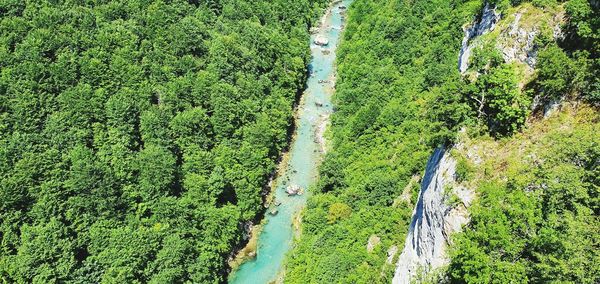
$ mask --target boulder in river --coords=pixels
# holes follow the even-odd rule
[[[325,36],[321,35],[317,35],[314,40],[315,45],[324,46],[328,45],[329,41]]]
[[[273,208],[269,210],[269,214],[275,216],[273,215],[277,215],[278,211],[278,210],[277,208]]]
[[[301,194],[301,188],[297,185],[291,185],[287,187],[286,192],[288,195],[289,196],[297,195]]]

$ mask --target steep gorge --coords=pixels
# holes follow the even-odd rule
[[[600,283],[600,49],[600,2],[596,0],[208,0],[122,0],[98,1],[0,0],[0,283],[268,283],[272,281],[291,283]],[[327,4],[333,7],[322,19],[323,26],[308,29]],[[262,232],[248,240],[250,226],[262,220]],[[272,179],[282,152],[279,177]],[[244,244],[239,259],[231,257]]]
[[[468,221],[467,207],[471,204],[474,194],[473,190],[457,186],[455,174],[456,168],[456,162],[443,147],[435,150],[428,161],[422,182],[419,197],[413,211],[412,218],[402,252],[399,257],[392,284],[407,284],[416,279],[424,279],[428,273],[449,264],[449,259],[447,251],[451,234],[460,231]],[[474,22],[463,28],[464,34],[458,58],[458,68],[461,74],[465,73],[468,69],[472,51],[477,45],[473,43],[481,36],[493,30],[501,17],[494,6],[486,3],[478,18]],[[448,204],[451,196],[459,197],[454,204]]]
[[[471,276],[463,274],[456,274],[464,265],[462,257],[470,253],[462,251],[468,249],[464,242],[465,238],[474,237],[478,229],[468,228],[466,234],[453,235],[462,231],[470,219],[470,206],[476,196],[486,191],[479,189],[486,182],[483,177],[488,175],[489,169],[483,165],[493,163],[494,155],[499,155],[497,151],[506,151],[505,155],[519,155],[511,152],[516,150],[507,146],[502,150],[482,150],[487,147],[484,143],[473,142],[483,138],[470,138],[466,131],[462,131],[457,140],[446,153],[441,147],[435,150],[428,162],[404,247],[398,261],[393,283],[410,283],[414,282],[460,280]],[[468,81],[475,82],[479,76],[488,72],[490,67],[490,60],[504,61],[500,64],[512,64],[522,75],[514,87],[517,92],[534,92],[534,103],[529,106],[533,115],[528,118],[524,132],[545,136],[536,132],[547,123],[543,120],[551,118],[556,124],[557,114],[552,115],[548,110],[557,108],[557,101],[564,101],[566,114],[557,115],[572,124],[571,118],[577,115],[577,109],[586,114],[581,117],[581,125],[570,124],[564,128],[575,131],[579,128],[598,127],[597,123],[592,122],[595,115],[585,104],[580,107],[567,100],[573,100],[572,95],[565,93],[559,98],[540,104],[544,97],[544,90],[532,88],[537,78],[537,54],[547,44],[564,40],[564,33],[561,29],[565,24],[564,5],[542,8],[526,3],[506,10],[500,14],[491,4],[486,4],[475,23],[464,28],[465,33],[459,55],[459,71]],[[467,166],[472,180],[466,188],[464,183],[457,183],[456,160],[447,152],[454,152],[463,164],[461,171]],[[509,143],[520,143],[533,151],[544,151],[538,146],[532,146],[539,137],[518,136]],[[496,172],[496,176],[503,180],[512,174],[500,168],[491,170]],[[481,202],[477,200],[478,206],[473,211],[480,223]],[[497,59],[486,57],[486,52],[498,54]],[[592,252],[591,259],[598,257],[597,251],[589,250],[585,254]],[[553,148],[547,152],[558,151],[553,155],[560,155],[560,150]],[[546,131],[559,132],[562,130],[550,128]],[[472,60],[479,66],[470,67]],[[452,247],[458,237],[459,245]],[[538,111],[543,113],[542,117],[537,116]],[[588,145],[593,153],[594,145]],[[524,274],[516,274],[514,280]],[[477,103],[484,104],[483,98]],[[475,275],[483,272],[472,271]],[[522,163],[529,162],[525,158]],[[511,177],[518,179],[526,177]]]

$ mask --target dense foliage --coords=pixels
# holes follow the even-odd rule
[[[258,1],[228,0],[36,1],[8,0],[0,4],[0,282],[37,283],[180,283],[185,282],[212,283],[225,281],[226,258],[242,238],[242,223],[253,219],[261,210],[262,190],[287,139],[293,104],[299,91],[303,89],[308,53],[308,24],[317,16],[325,1],[309,0],[264,0]]]
[[[291,283],[390,283],[396,259],[387,262],[387,250],[396,245],[402,247],[419,184],[415,178],[421,175],[427,158],[436,146],[454,141],[458,127],[468,126],[470,135],[525,141],[532,138],[527,135],[512,137],[525,127],[535,96],[544,104],[559,99],[581,99],[598,104],[597,10],[584,0],[574,0],[564,4],[553,1],[532,1],[534,6],[565,5],[567,12],[564,43],[552,39],[535,39],[539,55],[538,67],[528,83],[518,63],[505,63],[497,48],[486,46],[475,50],[471,67],[477,74],[476,78],[461,78],[457,66],[463,25],[482,9],[483,1],[399,1],[357,0],[352,4],[347,27],[338,57],[338,80],[335,98],[338,110],[333,116],[332,136],[333,146],[320,169],[320,179],[304,213],[302,233],[295,249],[288,258],[286,280]],[[598,262],[598,179],[598,135],[596,109],[590,109],[582,127],[545,136],[538,164],[520,163],[532,175],[516,171],[500,171],[505,164],[495,164],[485,169],[460,164],[469,171],[459,170],[461,181],[469,180],[474,173],[497,172],[497,176],[475,189],[483,198],[473,209],[473,225],[459,238],[447,279],[459,283],[492,283],[568,281],[590,283],[597,282],[598,270],[581,270]],[[524,1],[490,1],[503,11]],[[382,240],[372,251],[367,250],[368,239],[375,235]],[[514,149],[514,160],[525,159],[522,153]],[[530,186],[536,186],[540,189],[532,195]]]
[[[448,268],[447,277],[453,283],[599,283],[600,271],[597,264],[600,260],[600,184],[598,177],[600,169],[600,127],[597,107],[600,102],[599,60],[598,55],[600,44],[598,5],[586,0],[572,0],[563,4],[566,10],[565,38],[557,43],[541,39],[537,43],[539,48],[536,78],[525,91],[538,96],[542,104],[559,101],[582,100],[594,106],[573,107],[545,121],[535,122],[518,135],[501,140],[498,149],[491,150],[487,162],[478,169],[479,176],[473,180],[480,198],[470,211],[472,219],[465,232],[455,236],[455,244],[451,252],[452,261]],[[558,5],[552,1],[533,1],[533,5]],[[491,71],[479,78],[478,82],[499,68],[492,66]],[[500,92],[507,95],[510,91]],[[506,127],[510,124],[500,123]]]
[[[465,88],[467,96],[470,100],[472,108],[477,110],[479,119],[488,127],[490,132],[495,135],[504,135],[513,133],[523,125],[528,114],[531,103],[531,98],[524,92],[519,89],[519,76],[517,65],[503,63],[496,66],[490,67],[490,64],[486,64],[487,69],[482,71],[481,76],[475,81]]]
[[[475,14],[480,8],[479,2],[437,0],[429,1],[402,1],[358,0],[353,2],[349,12],[349,21],[338,54],[338,79],[334,98],[337,111],[332,118],[333,149],[327,155],[320,169],[320,180],[308,202],[303,220],[302,235],[289,259],[286,281],[290,283],[390,283],[396,263],[386,263],[388,247],[403,244],[419,185],[414,175],[420,176],[432,149],[453,136],[459,123],[474,113],[462,99],[462,90],[465,85],[460,79],[457,60],[464,20]],[[367,249],[368,238],[378,236],[381,242],[370,253]]]
[[[224,283],[228,256],[243,240],[243,224],[261,214],[263,189],[287,140],[294,102],[303,87],[308,56],[308,26],[326,0],[128,0],[26,1],[10,0],[0,2],[0,283]],[[479,74],[473,79],[462,78],[456,67],[463,25],[482,9],[482,0],[356,0],[349,11],[349,20],[339,52],[331,150],[320,168],[320,178],[304,214],[301,238],[288,259],[286,281],[293,283],[385,283],[391,281],[396,259],[388,260],[387,250],[397,244],[401,249],[425,163],[433,148],[454,141],[458,128],[465,126],[508,143],[532,139],[525,123],[536,95],[544,103],[564,99],[582,99],[591,104],[600,103],[598,9],[596,0],[531,0],[536,7],[564,5],[566,19],[564,40],[537,38],[538,63],[533,82],[523,87],[519,67],[505,62],[493,46],[476,50],[471,67]],[[586,108],[584,114],[567,114],[543,131],[535,145],[509,148],[509,158],[481,169],[459,170],[461,182],[483,172],[485,180],[476,189],[481,198],[472,209],[473,223],[457,238],[447,276],[455,283],[560,282],[598,283],[599,207],[598,109]],[[503,12],[524,0],[492,0]],[[531,149],[528,161],[519,149]]]
[[[492,145],[486,145],[492,156],[478,171],[482,176],[476,178],[479,188],[480,199],[471,210],[472,220],[465,232],[455,237],[455,245],[452,250],[452,261],[448,273],[453,283],[547,283],[551,282],[568,283],[598,283],[600,279],[600,270],[596,264],[600,262],[600,179],[600,144],[598,138],[600,127],[598,112],[589,108],[581,108],[574,111],[563,113],[516,136],[501,142],[497,149]]]

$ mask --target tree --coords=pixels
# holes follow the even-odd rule
[[[58,282],[65,281],[76,266],[75,256],[73,252],[73,243],[69,236],[70,232],[62,222],[55,218],[51,218],[48,223],[33,226],[25,225],[22,227],[21,240],[21,244],[17,253],[10,265],[11,269],[10,273],[14,281],[19,282],[41,283]]]
[[[193,145],[198,145],[202,149],[210,149],[213,137],[212,128],[209,118],[204,109],[196,107],[198,108],[189,109],[178,113],[173,119],[170,124],[172,135],[175,139],[175,143],[182,149],[186,149]]]
[[[561,48],[555,45],[550,45],[538,53],[538,64],[539,68],[537,81],[542,91],[545,95],[545,100],[557,100],[564,96],[568,95],[573,77],[572,72],[572,62]]]
[[[475,103],[474,107],[479,112],[479,116],[487,120],[487,123],[492,133],[499,135],[503,135],[510,134],[519,129],[524,122],[529,111],[529,107],[531,100],[526,94],[519,89],[517,75],[514,65],[504,64],[496,68],[492,68],[489,73],[481,76],[475,83],[477,86],[477,93],[470,95]]]
[[[139,174],[138,180],[139,184],[139,191],[132,192],[132,197],[138,197],[140,202],[154,202],[158,197],[168,195],[173,193],[172,184],[175,179],[175,158],[171,152],[161,147],[152,145],[148,145],[143,149],[141,150],[137,156],[136,163]]]
[[[331,224],[337,222],[338,220],[342,220],[350,216],[352,212],[352,209],[347,205],[343,203],[335,203],[330,206],[329,210],[328,221]]]

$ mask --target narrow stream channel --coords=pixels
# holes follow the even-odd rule
[[[306,203],[308,193],[307,188],[315,182],[317,175],[317,168],[324,151],[322,133],[332,111],[331,96],[334,90],[336,49],[343,26],[343,13],[352,0],[345,0],[334,4],[328,9],[322,19],[322,23],[318,31],[311,36],[311,52],[312,58],[309,67],[311,74],[307,82],[307,88],[301,99],[299,108],[295,135],[286,165],[274,186],[275,190],[274,196],[276,201],[282,203],[277,207],[277,215],[265,214],[266,221],[259,236],[256,257],[244,263],[229,276],[229,283],[258,284],[264,284],[275,281],[281,269],[285,255],[291,247],[293,240],[293,219]],[[289,186],[299,186],[303,191],[302,195],[289,196],[286,192]],[[328,44],[322,47],[315,44],[315,39],[320,36],[328,39]]]

